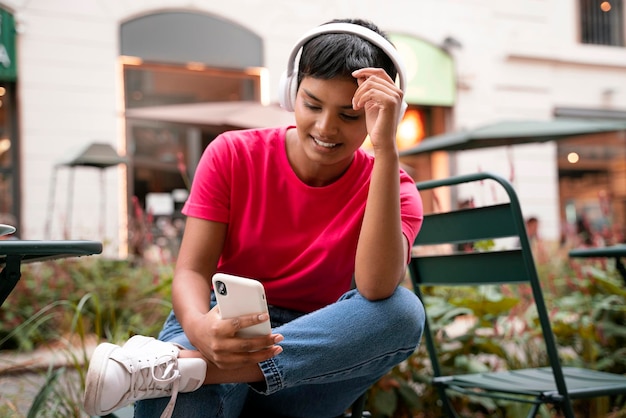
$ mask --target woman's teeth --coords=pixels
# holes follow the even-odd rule
[[[322,147],[328,148],[332,148],[338,145],[334,143],[323,142],[316,138],[313,138],[314,142],[318,145]]]

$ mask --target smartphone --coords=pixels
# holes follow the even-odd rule
[[[212,279],[214,291],[222,318],[226,319],[244,315],[263,312],[268,313],[268,308],[263,285],[257,280],[221,273],[216,273]],[[271,326],[269,320],[262,323],[241,329],[236,335],[243,337],[263,336],[271,334]]]

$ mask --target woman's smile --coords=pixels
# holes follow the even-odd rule
[[[317,145],[323,148],[328,149],[332,149],[337,147],[341,144],[335,143],[328,140],[320,139],[312,136],[313,142]]]

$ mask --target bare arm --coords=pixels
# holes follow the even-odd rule
[[[401,105],[402,93],[382,69],[362,69],[352,74],[359,80],[359,87],[355,95],[355,106],[365,108],[368,132],[374,149],[375,159],[364,217],[356,252],[355,277],[357,288],[364,297],[374,300],[389,297],[404,277],[406,266],[406,255],[408,251],[408,243],[402,232],[401,223],[400,199],[399,158],[395,140],[398,110]]]
[[[215,272],[226,234],[227,224],[212,222],[191,217],[187,219],[184,234],[175,269],[172,294],[174,308],[177,318],[185,330],[197,319],[209,311],[211,286],[210,279]]]

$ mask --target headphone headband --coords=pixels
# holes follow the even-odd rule
[[[305,43],[321,34],[344,33],[356,35],[369,41],[380,48],[390,58],[397,70],[399,79],[399,86],[406,94],[406,72],[402,59],[395,48],[389,41],[379,34],[361,25],[348,23],[328,23],[317,27],[304,34],[297,42],[293,48],[288,61],[287,75],[292,76],[296,67],[296,59],[298,54]]]
[[[282,107],[290,111],[294,111],[295,98],[297,87],[297,60],[299,52],[306,42],[313,38],[323,34],[341,33],[354,34],[370,42],[381,49],[390,59],[393,63],[397,71],[399,84],[400,89],[406,94],[406,70],[402,59],[396,49],[389,41],[379,34],[361,25],[349,23],[338,23],[330,23],[321,25],[305,33],[297,42],[293,48],[289,58],[287,69],[281,78],[280,83],[279,99]],[[401,119],[407,106],[404,102],[400,114]]]

